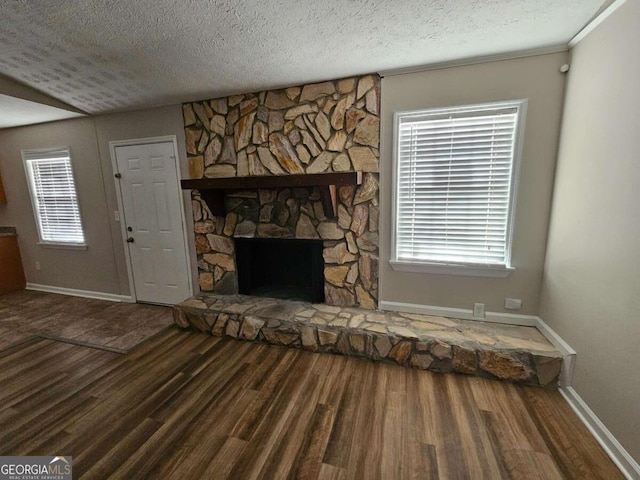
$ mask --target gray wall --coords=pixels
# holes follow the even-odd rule
[[[573,382],[576,391],[636,460],[640,461],[640,179],[640,56],[631,53],[640,42],[640,3],[628,1],[573,49],[566,98],[546,262],[541,297],[541,317],[578,352]]]
[[[538,301],[543,264],[565,80],[565,76],[559,72],[560,66],[568,60],[566,52],[504,61],[384,77],[382,81],[381,154],[381,215],[380,300],[425,305],[471,309],[474,302],[485,303],[487,311],[504,312],[504,298],[520,298],[524,304],[518,314],[538,314]],[[400,111],[520,99],[529,99],[515,218],[512,263],[516,270],[508,278],[485,278],[394,271],[389,264],[390,247],[392,175],[393,112]]]
[[[109,146],[109,141],[172,135],[177,137],[182,172],[187,172],[181,109],[180,105],[154,109],[55,122],[31,126],[0,130],[0,162],[8,203],[0,206],[0,225],[16,226],[28,283],[122,295],[129,295],[130,291],[120,225],[115,221],[113,212],[118,209]],[[53,249],[37,245],[38,236],[20,149],[70,146],[81,212],[88,245],[88,250]],[[187,212],[187,232],[193,233],[189,197],[185,194],[185,208]],[[35,261],[40,261],[41,271],[35,269]],[[189,241],[189,248],[193,249],[194,241]]]

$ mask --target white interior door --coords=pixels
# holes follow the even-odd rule
[[[125,222],[127,241],[137,301],[166,304],[174,304],[182,302],[190,296],[188,257],[186,248],[178,178],[174,146],[172,142],[161,142],[148,144],[116,146],[115,151],[124,218],[120,220]]]

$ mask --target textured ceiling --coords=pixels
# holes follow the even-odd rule
[[[0,0],[0,72],[89,113],[97,113],[161,105],[378,71],[564,44],[584,26],[603,4],[604,0],[282,0],[55,0]]]

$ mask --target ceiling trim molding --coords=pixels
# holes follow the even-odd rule
[[[472,57],[456,60],[437,63],[396,69],[384,70],[378,72],[381,77],[423,72],[427,71],[451,68],[500,61],[522,58],[541,55],[563,52],[567,52],[569,48],[566,44],[561,44],[552,46],[491,55]]]
[[[568,47],[573,48],[590,33],[595,29],[617,10],[620,7],[627,1],[625,0],[616,0],[599,14],[595,17],[568,42]]]

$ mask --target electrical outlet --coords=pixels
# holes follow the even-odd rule
[[[473,310],[473,318],[484,319],[485,317],[485,305],[482,303],[474,303]]]
[[[506,309],[515,310],[519,310],[522,306],[522,301],[519,299],[506,298],[504,308]]]
[[[41,269],[41,265],[39,261],[36,261],[35,264],[35,269],[38,271],[42,270]]]
[[[119,211],[114,211],[114,218],[116,222],[120,222],[120,215]]]

